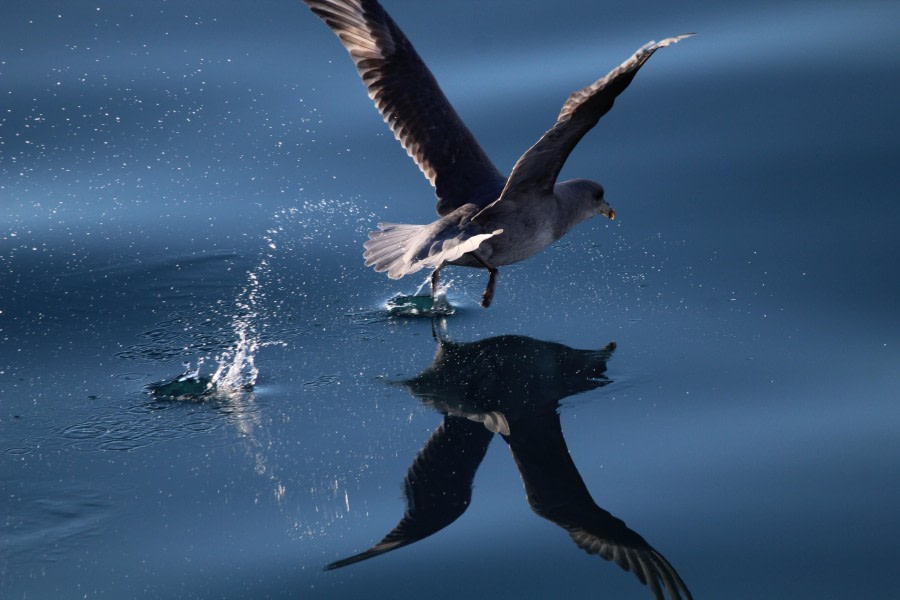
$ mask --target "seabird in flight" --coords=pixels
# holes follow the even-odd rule
[[[639,70],[655,51],[693,34],[682,35],[648,43],[604,77],[571,95],[565,102],[554,125],[520,157],[507,178],[494,165],[448,101],[433,76],[402,31],[376,0],[303,0],[334,31],[348,51],[374,103],[397,138],[436,190],[438,220],[424,225],[380,223],[364,245],[365,264],[396,279],[425,268],[431,269],[432,294],[436,293],[440,270],[447,264],[488,269],[490,277],[481,302],[485,308],[491,304],[499,267],[522,261],[547,247],[581,222],[600,214],[612,220],[616,214],[605,199],[602,185],[584,178],[556,182],[564,163],[581,138],[608,112]]]

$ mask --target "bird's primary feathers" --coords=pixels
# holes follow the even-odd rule
[[[440,89],[437,82],[402,31],[376,0],[303,0],[334,31],[348,51],[374,103],[398,139],[436,190],[438,221],[425,225],[382,223],[365,244],[365,263],[395,279],[425,268],[432,269],[432,285],[435,289],[440,269],[447,264],[486,268],[492,273],[482,302],[487,307],[493,296],[497,267],[524,260],[551,244],[577,224],[598,214],[615,218],[599,184],[584,179],[556,182],[563,165],[574,147],[608,110],[654,51],[692,35],[684,35],[648,43],[604,77],[571,95],[562,107],[556,122],[517,162],[508,178],[495,167]]]

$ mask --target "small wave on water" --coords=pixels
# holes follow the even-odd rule
[[[192,401],[202,401],[214,394],[215,387],[211,378],[199,375],[198,369],[188,369],[185,373],[172,380],[156,382],[146,385],[145,389],[155,400]]]
[[[0,484],[5,491],[4,499],[8,512],[0,529],[4,533],[0,538],[0,575],[5,577],[19,569],[25,569],[28,564],[46,565],[60,559],[91,541],[100,539],[104,531],[104,522],[113,512],[115,499],[122,495],[122,490],[109,486],[98,489],[78,483],[63,484],[59,481],[33,481],[27,486],[17,485],[14,479],[2,478]]]

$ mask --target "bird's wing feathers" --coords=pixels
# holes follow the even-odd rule
[[[438,199],[437,212],[444,215],[469,202],[483,206],[496,199],[506,179],[494,166],[444,95],[433,76],[404,34],[383,8],[375,0],[303,0],[308,6],[334,31],[350,54],[370,96],[397,138],[435,188]]]
[[[606,531],[602,534],[587,528],[567,528],[573,541],[581,548],[591,554],[596,554],[619,565],[623,570],[631,572],[643,583],[649,587],[657,600],[691,600],[692,596],[685,583],[665,557],[652,547],[640,536],[625,526],[623,522],[606,513],[610,521],[604,524],[604,530],[611,525],[620,531]],[[607,512],[597,507],[597,511]]]
[[[688,600],[692,598],[689,590],[672,565],[639,534],[627,526],[623,521],[597,505],[592,498],[571,457],[563,436],[558,412],[550,411],[541,418],[526,422],[511,420],[509,424],[510,434],[503,436],[510,448],[521,475],[529,503],[534,512],[562,527],[580,548],[614,562],[634,575],[652,590],[657,600]]]
[[[406,511],[400,522],[378,544],[359,554],[328,564],[326,570],[343,567],[380,555],[423,539],[439,531],[454,521],[465,512],[470,503],[474,476],[494,435],[480,423],[461,417],[447,415],[409,468],[405,481]]]
[[[679,41],[694,34],[688,34],[645,44],[627,60],[604,77],[571,95],[564,104],[554,126],[550,129],[517,161],[502,193],[501,199],[526,190],[550,193],[568,156],[582,138],[612,107],[617,96],[625,90],[644,63],[660,48]]]

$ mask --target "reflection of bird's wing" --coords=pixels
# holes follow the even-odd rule
[[[468,508],[471,498],[473,479],[493,436],[482,424],[460,417],[446,416],[443,422],[435,431],[409,468],[405,481],[406,511],[399,524],[377,544],[365,552],[328,564],[326,570],[347,566],[410,544],[436,533],[457,519]]]
[[[596,521],[609,520],[599,527],[583,528],[566,528],[577,545],[591,554],[598,554],[607,560],[613,561],[625,570],[633,572],[643,583],[649,586],[658,600],[662,600],[667,597],[674,600],[683,598],[690,600],[692,597],[684,582],[667,559],[620,520],[598,507]],[[667,596],[662,593],[664,587]]]
[[[438,197],[437,212],[444,215],[470,201],[482,206],[496,199],[506,181],[484,152],[444,95],[433,76],[404,34],[383,8],[375,0],[303,0],[338,36],[350,54],[370,96],[397,138],[435,188]]]
[[[626,89],[638,71],[656,50],[692,35],[688,34],[646,44],[619,66],[592,84],[572,94],[564,104],[554,126],[550,129],[528,150],[517,161],[500,197],[512,196],[524,191],[552,192],[556,180],[568,156],[582,138],[612,107],[616,97]]]
[[[510,435],[504,437],[510,447],[522,478],[530,506],[539,515],[555,523],[567,531],[578,546],[590,553],[599,555],[634,573],[641,582],[649,586],[658,600],[664,600],[663,588],[670,599],[675,600],[693,598],[685,584],[670,563],[637,533],[626,526],[624,522],[596,505],[570,456],[562,433],[558,413],[551,409],[538,417],[520,421],[510,421]]]

